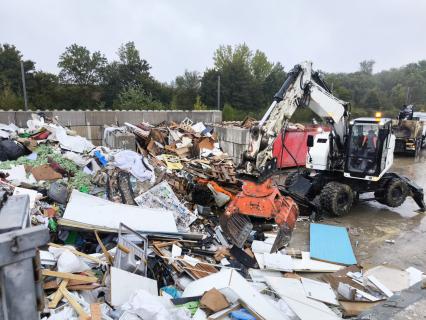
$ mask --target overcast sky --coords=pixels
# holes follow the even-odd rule
[[[426,0],[420,0],[280,0],[269,1],[239,0],[148,0],[0,0],[0,43],[13,43],[24,54],[24,58],[34,60],[37,69],[58,73],[57,64],[59,55],[72,43],[83,45],[92,51],[99,50],[110,60],[116,59],[117,48],[124,42],[134,41],[142,56],[151,64],[153,75],[159,80],[169,82],[186,69],[202,71],[211,66],[213,52],[221,44],[235,44],[246,42],[250,48],[263,50],[273,62],[280,61],[287,70],[300,61],[308,59],[313,61],[315,68],[332,72],[357,70],[360,61],[366,59],[376,59],[375,71],[396,67],[426,58]]]

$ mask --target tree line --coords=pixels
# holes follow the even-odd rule
[[[202,73],[195,71],[186,71],[170,83],[164,83],[155,79],[151,73],[151,66],[147,60],[143,58],[133,42],[127,42],[118,48],[116,59],[110,62],[100,51],[92,52],[83,46],[72,44],[60,55],[57,64],[60,70],[58,74],[36,70],[34,61],[28,60],[22,61],[23,55],[14,45],[0,43],[0,109],[23,109],[24,103],[20,63],[23,62],[29,108],[46,110],[53,109],[148,109],[152,110],[169,109],[189,110],[218,109],[218,78],[220,77],[220,107],[223,111],[225,120],[241,119],[248,115],[259,119],[271,102],[274,94],[285,80],[286,72],[282,63],[270,61],[264,52],[257,50],[253,51],[245,44],[220,46],[213,54],[213,65]],[[322,73],[326,81],[336,96],[351,103],[353,113],[358,116],[371,116],[376,111],[381,111],[394,118],[397,111],[404,103],[415,103],[418,109],[426,109],[426,59],[402,67],[374,73],[374,60],[361,61],[358,71],[350,73]],[[302,120],[308,120],[312,115],[306,110],[300,110],[297,116]]]

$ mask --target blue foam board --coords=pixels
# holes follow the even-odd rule
[[[357,263],[346,228],[323,224],[318,224],[312,223],[310,226],[310,257],[314,259],[334,263],[345,265],[352,265]]]

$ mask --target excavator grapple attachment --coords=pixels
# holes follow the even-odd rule
[[[248,216],[251,216],[268,219],[274,219],[280,228],[273,248],[276,251],[288,244],[299,213],[298,207],[296,203],[292,198],[281,195],[279,189],[273,184],[271,179],[269,178],[259,184],[253,181],[244,181],[242,191],[231,201],[226,209],[223,220],[223,228],[236,246],[242,247],[252,228],[252,225]]]

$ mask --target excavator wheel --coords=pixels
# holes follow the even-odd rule
[[[378,188],[374,193],[375,200],[380,203],[384,205],[386,205],[386,203],[385,196],[384,198],[387,183],[391,180],[388,179],[382,179],[379,181],[379,185]]]
[[[342,216],[348,213],[351,209],[353,202],[353,191],[348,185],[337,182],[328,182],[322,190],[320,194],[320,202],[322,210],[331,214],[335,216]]]
[[[390,207],[397,207],[401,205],[405,200],[409,192],[407,184],[403,180],[396,178],[391,178],[386,184],[384,190],[381,190],[377,196],[375,195],[377,201]]]

